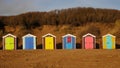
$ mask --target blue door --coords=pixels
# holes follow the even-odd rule
[[[69,37],[65,37],[64,40],[64,48],[67,49],[73,49],[72,38],[73,37],[67,36]]]
[[[112,37],[111,36],[107,36],[106,39],[106,45],[107,43],[106,47],[109,49],[112,49]]]
[[[32,37],[26,37],[25,40],[25,49],[34,49],[34,38]]]

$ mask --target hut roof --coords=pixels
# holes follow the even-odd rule
[[[61,37],[63,37],[63,38],[67,36],[68,36],[77,37],[71,34],[67,34]]]
[[[89,36],[89,35],[93,37],[97,37],[96,36],[90,33],[86,33],[88,34],[83,35],[83,37]]]
[[[56,36],[50,33],[47,34],[41,37],[51,36],[56,38]]]
[[[37,37],[31,34],[28,34],[24,36],[21,38],[30,37]]]
[[[108,36],[117,37],[111,34],[107,34],[101,37],[105,37]]]
[[[4,36],[1,38],[9,37],[7,36],[11,36],[15,38],[17,37],[11,34],[8,34]]]

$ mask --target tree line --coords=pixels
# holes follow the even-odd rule
[[[27,29],[31,29],[37,27],[39,27],[43,25],[56,25],[54,26],[63,25],[68,25],[77,26],[81,26],[87,23],[95,22],[106,23],[113,23],[117,20],[120,19],[120,12],[119,10],[109,9],[92,8],[91,7],[87,8],[76,7],[78,8],[72,8],[57,10],[55,10],[47,12],[30,12],[14,16],[0,16],[0,29],[3,29],[5,25],[6,26],[9,26],[14,27],[18,25],[23,26]]]

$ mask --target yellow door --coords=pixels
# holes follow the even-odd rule
[[[52,37],[46,37],[45,40],[45,49],[54,49],[54,38]]]
[[[5,50],[14,50],[15,49],[14,45],[15,46],[14,42],[14,38],[12,37],[6,37],[5,40]]]

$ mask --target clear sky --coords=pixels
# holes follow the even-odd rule
[[[120,0],[0,0],[0,15],[15,15],[27,12],[36,11],[49,11],[57,9],[73,8],[74,7],[86,7],[101,8],[116,9],[120,10]]]

